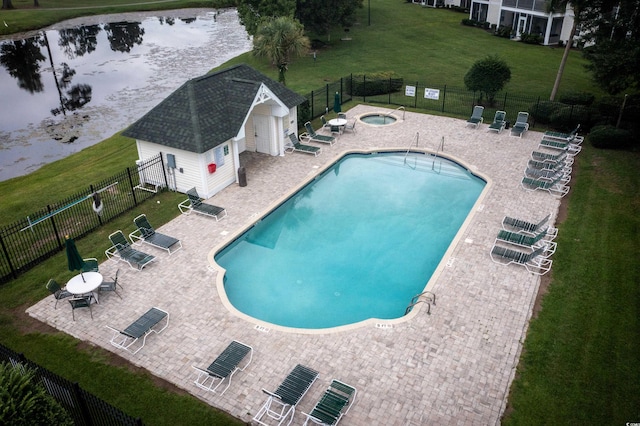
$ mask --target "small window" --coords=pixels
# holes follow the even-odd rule
[[[221,146],[217,146],[219,147],[214,148],[214,152],[215,162],[219,167],[223,165],[224,165],[224,160],[223,147]],[[226,149],[226,144],[225,147]]]
[[[229,146],[227,145],[225,145],[223,151],[224,151],[224,155],[226,156],[229,155]]]

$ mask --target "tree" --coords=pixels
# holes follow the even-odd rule
[[[301,56],[307,53],[310,46],[309,40],[304,34],[304,27],[295,19],[288,17],[280,17],[275,19],[264,22],[258,29],[253,41],[253,52],[255,56],[267,57],[273,65],[277,67],[279,74],[279,81],[285,85],[285,74],[291,58],[297,56]]]
[[[7,10],[14,9],[14,7],[11,0],[2,0],[2,7],[1,9]]]
[[[52,396],[48,394],[42,385],[36,382],[33,370],[26,370],[21,364],[15,367],[6,362],[1,362],[0,367],[0,414],[0,424],[9,425],[51,425],[70,426],[74,424],[72,418]]]
[[[237,8],[240,21],[250,35],[255,36],[261,23],[269,19],[285,16],[293,19],[296,6],[296,0],[239,0]]]
[[[483,94],[486,94],[489,104],[493,105],[495,101],[495,97],[496,93],[502,90],[511,77],[511,71],[506,62],[496,55],[490,55],[476,62],[467,73],[464,78],[465,85],[470,90],[480,92],[479,104],[481,103]]]
[[[326,35],[330,37],[329,30],[334,26],[339,26],[342,28],[348,28],[352,26],[355,19],[356,10],[363,7],[363,0],[297,0],[296,5],[296,16],[304,26],[306,30],[322,35]]]
[[[551,90],[550,100],[553,101],[558,91],[560,83],[568,57],[570,51],[573,45],[575,34],[583,12],[588,6],[588,4],[586,4],[592,0],[547,0],[546,5],[547,13],[565,12],[568,6],[573,10],[573,22],[569,37],[566,43],[562,58],[558,70],[552,91]]]

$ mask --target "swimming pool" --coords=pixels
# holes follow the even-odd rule
[[[234,308],[250,317],[281,326],[305,329],[322,329],[357,323],[371,318],[390,319],[402,317],[412,297],[422,291],[487,183],[455,162],[421,153],[411,153],[406,159],[404,151],[379,153],[349,154],[339,160],[249,229],[214,255],[215,262],[225,270],[224,293]]]

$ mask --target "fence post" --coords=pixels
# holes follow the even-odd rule
[[[9,267],[11,274],[12,275],[14,279],[18,277],[18,274],[13,265],[3,238],[2,239],[2,235],[0,232],[0,245],[2,248],[3,253]]]
[[[56,223],[54,219],[55,215],[51,215],[50,218],[53,230],[56,237],[58,243],[58,247],[61,249],[64,247],[61,239],[57,229]],[[48,214],[51,214],[51,209],[50,205],[47,205],[47,210]]]
[[[417,100],[419,91],[418,88],[418,81],[416,81],[415,88],[414,104],[414,108],[418,109],[417,108]]]
[[[164,165],[164,161],[163,156],[161,151],[159,155],[160,157],[160,161],[162,169],[162,172],[165,180],[165,184],[166,188],[169,188],[169,183],[167,175],[167,172]],[[175,185],[176,181],[175,176],[175,169],[174,171],[174,186],[176,186],[178,185]],[[174,188],[174,191],[177,191],[177,188]]]
[[[507,92],[505,92],[503,104],[503,110],[506,111],[507,94]]]
[[[80,391],[80,387],[76,381],[72,386],[72,390],[74,395],[74,399],[77,401],[79,408],[81,416],[85,422],[85,424],[90,426],[93,425],[92,419],[89,411],[85,401]]]
[[[366,102],[366,75],[363,75],[363,102]]]
[[[101,227],[103,225],[102,221],[101,216],[100,214],[96,214],[98,221]],[[92,195],[95,191],[94,186],[91,184],[89,188]]]
[[[389,77],[388,86],[388,104],[391,105],[391,87],[392,81],[391,77]]]
[[[131,173],[131,171],[129,167],[128,166],[126,170],[130,186],[132,195],[133,196],[134,204],[135,205],[137,206],[138,204],[136,195],[132,178]]]
[[[326,113],[328,113],[329,99],[329,85],[327,82],[326,87],[326,91],[325,89],[326,95],[325,112]]]
[[[442,108],[442,111],[440,112],[444,112],[445,108],[446,90],[446,85],[445,83],[443,90]]]

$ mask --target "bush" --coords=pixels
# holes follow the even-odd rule
[[[620,129],[610,125],[604,125],[602,126],[597,126],[593,128],[587,137],[593,147],[603,149],[626,149],[630,147],[633,141],[631,132],[623,129]]]
[[[512,27],[508,26],[500,26],[496,31],[494,34],[499,37],[506,38],[510,38],[512,33]]]
[[[560,97],[559,101],[565,104],[572,105],[583,105],[588,106],[592,105],[595,99],[595,95],[585,92],[572,92],[565,94]]]
[[[362,74],[354,74],[352,79],[347,80],[346,88],[346,92],[353,96],[372,96],[397,92],[403,88],[404,80],[392,72],[380,72],[382,73]]]
[[[520,38],[520,41],[527,44],[542,44],[543,40],[543,37],[537,34],[522,34]]]
[[[473,19],[466,18],[461,20],[461,24],[467,26],[477,26],[478,23],[479,22]]]

